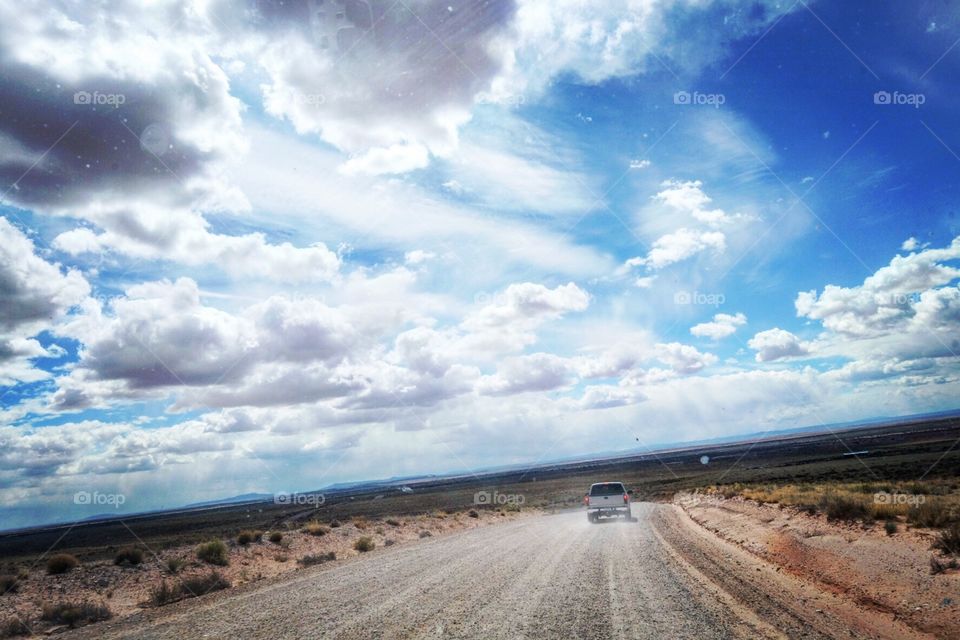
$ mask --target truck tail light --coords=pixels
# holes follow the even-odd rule
[[[589,495],[585,495],[583,500],[584,504],[584,505],[589,506]]]
[[[624,495],[623,493],[623,499],[624,503],[628,503],[629,501],[629,495],[625,493]]]

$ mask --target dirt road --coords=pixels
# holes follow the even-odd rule
[[[481,638],[485,639],[594,638],[899,638],[922,637],[895,622],[813,589],[696,527],[674,505],[634,504],[635,521],[590,525],[582,512],[526,518],[389,549],[380,549],[349,561],[302,571],[274,582],[249,585],[72,632],[70,638],[204,639],[385,638]]]

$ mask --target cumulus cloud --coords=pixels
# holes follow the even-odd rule
[[[676,372],[686,374],[696,373],[717,362],[717,358],[714,354],[700,352],[694,347],[675,342],[656,345],[657,359],[669,366]]]
[[[482,377],[477,384],[478,391],[485,395],[504,395],[529,392],[554,390],[567,386],[571,381],[572,366],[566,359],[547,353],[537,353],[518,357],[505,359],[498,368],[495,375]]]
[[[58,264],[48,262],[38,255],[32,241],[6,218],[0,217],[0,237],[4,238],[0,246],[0,299],[4,300],[0,308],[0,384],[9,385],[18,382],[32,382],[49,377],[48,373],[35,367],[32,360],[42,357],[59,357],[63,350],[55,344],[46,349],[33,337],[44,330],[51,329],[73,308],[84,302],[90,293],[90,285],[80,273],[74,270],[65,270]]]
[[[931,248],[904,256],[895,256],[889,264],[865,279],[861,286],[849,287],[827,285],[820,294],[815,291],[799,292],[795,302],[798,316],[820,321],[826,329],[845,335],[863,337],[885,333],[905,325],[916,313],[915,298],[926,292],[956,280],[960,275],[960,269],[945,263],[960,258],[960,238],[955,238],[950,246],[940,249]]]
[[[788,331],[776,328],[758,333],[748,341],[748,346],[757,352],[755,357],[757,362],[767,362],[792,357],[804,356],[810,353],[809,344],[802,341],[795,335]]]
[[[634,258],[626,262],[626,266],[630,267],[642,265],[655,270],[683,261],[709,249],[722,254],[726,246],[726,237],[723,232],[681,228],[657,239],[645,258]]]
[[[719,313],[714,316],[712,322],[701,323],[691,327],[690,332],[693,336],[704,337],[714,340],[719,340],[729,336],[736,332],[737,327],[745,324],[747,320],[746,316],[742,313],[738,313],[734,315]]]

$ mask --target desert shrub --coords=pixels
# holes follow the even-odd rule
[[[946,565],[942,562],[935,556],[930,557],[930,573],[933,575],[937,575],[943,573],[946,569]]]
[[[934,540],[933,547],[943,553],[953,555],[960,554],[960,523],[954,522],[940,531]]]
[[[237,543],[244,546],[254,542],[259,542],[262,538],[262,532],[253,530],[245,530],[240,532],[237,538]]]
[[[834,493],[827,493],[821,498],[819,506],[829,520],[847,520],[870,519],[870,512],[865,503],[862,499]]]
[[[341,523],[337,520],[335,519],[330,522],[330,527],[333,528],[338,528],[342,526]]]
[[[401,526],[402,523],[395,519],[389,518],[385,520],[386,524],[387,524],[394,527]]]
[[[310,535],[316,536],[318,537],[323,536],[329,533],[329,529],[325,526],[318,522],[310,522],[305,525],[304,531]]]
[[[386,539],[384,542],[384,546],[391,546],[395,544],[396,542],[395,540],[391,539]]]
[[[214,570],[205,575],[186,578],[182,581],[182,588],[187,596],[201,596],[211,592],[226,589],[231,586],[230,582],[217,571]]]
[[[896,522],[892,521],[886,521],[884,525],[884,529],[887,535],[892,535],[896,534],[898,530],[898,526]]]
[[[356,528],[360,530],[365,530],[369,527],[369,522],[365,518],[361,517],[353,518],[353,523]]]
[[[170,574],[176,574],[185,566],[186,562],[182,559],[173,557],[174,558],[169,558],[166,562],[166,568]]]
[[[931,528],[941,528],[947,526],[953,518],[948,506],[939,500],[930,499],[920,504],[912,506],[907,513],[907,518],[910,523],[920,527]]]
[[[336,554],[333,550],[327,553],[313,554],[304,555],[297,562],[303,566],[310,566],[336,560]]]
[[[288,562],[289,560],[289,556],[284,554],[277,554],[279,555],[275,555],[273,559],[277,562],[284,563]]]
[[[229,588],[231,584],[218,571],[212,571],[208,574],[186,578],[178,584],[172,584],[164,580],[150,590],[150,601],[156,606],[161,606],[187,598],[201,596],[211,592]]]
[[[197,558],[209,564],[221,566],[227,566],[229,562],[228,552],[226,544],[220,540],[212,540],[198,546],[196,552]]]
[[[479,518],[479,513],[475,510],[470,510],[467,515],[471,518]]]
[[[421,530],[419,533],[419,538],[424,539],[422,538],[432,537],[432,533],[429,531],[425,530]]]
[[[179,589],[176,585],[172,585],[163,579],[160,584],[155,586],[150,589],[150,602],[155,606],[161,606],[176,601],[181,597]]]
[[[114,560],[114,565],[121,565],[128,562],[131,565],[138,565],[142,563],[144,554],[142,550],[136,547],[123,547],[116,553]]]
[[[371,537],[367,536],[362,536],[354,542],[353,548],[359,552],[364,553],[373,550],[375,547],[375,543]]]
[[[46,564],[48,574],[63,574],[75,568],[79,565],[77,558],[72,555],[64,553],[60,553],[49,557]]]
[[[84,623],[90,623],[110,619],[113,615],[105,605],[84,601],[79,603],[73,602],[62,602],[54,604],[43,605],[41,617],[43,620],[57,624],[65,624],[71,627]]]
[[[6,620],[0,626],[0,638],[4,638],[20,636],[33,636],[30,626],[25,621],[18,617],[14,617]]]
[[[16,593],[18,590],[20,581],[18,577],[13,575],[0,575],[0,596],[9,593]]]
[[[282,541],[283,537],[283,533],[278,531],[270,532],[269,538],[268,538],[271,543],[278,544]]]

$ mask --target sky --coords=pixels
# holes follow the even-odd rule
[[[954,409],[960,396],[960,222],[958,218],[960,5],[941,1],[905,3],[732,0],[245,1],[185,0],[20,3],[2,0],[0,15],[0,529],[169,507],[245,493],[311,490],[336,482],[457,471],[787,428]]]

